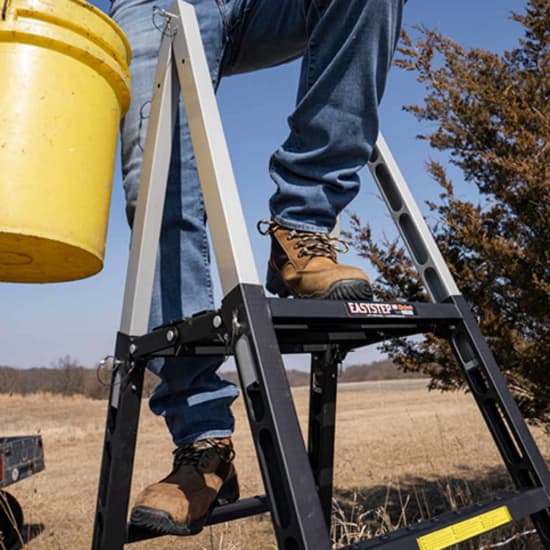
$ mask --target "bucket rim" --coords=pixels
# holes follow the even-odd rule
[[[122,43],[125,51],[126,62],[129,66],[132,56],[132,48],[126,35],[119,25],[106,13],[86,0],[63,0],[69,4],[75,4],[90,12],[113,30]],[[59,0],[35,0],[32,2],[39,5],[41,4],[50,6],[54,9],[59,9]],[[10,0],[5,0],[5,8],[9,8]],[[40,7],[34,6],[32,11],[40,11]]]
[[[132,51],[131,46],[127,37],[123,30],[120,27],[113,19],[102,10],[90,3],[85,0],[67,0],[69,1],[78,4],[91,11],[97,15],[113,28],[122,40],[124,44],[126,50],[127,58],[127,62],[130,63],[132,55]],[[41,0],[46,1],[48,0]]]

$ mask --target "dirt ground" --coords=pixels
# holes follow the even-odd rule
[[[341,384],[338,395],[335,483],[335,540],[341,544],[351,542],[362,529],[363,535],[409,523],[472,501],[508,484],[495,447],[470,396],[459,393],[442,394],[427,391],[423,380]],[[0,400],[0,422],[3,436],[41,434],[44,442],[46,466],[45,471],[9,488],[23,506],[25,521],[37,534],[26,545],[29,550],[54,549],[84,549],[90,547],[106,408],[105,402],[45,395],[24,397],[1,395]],[[165,537],[128,546],[137,549],[239,550],[276,548],[269,516],[265,515],[207,528],[200,535],[190,538]],[[131,498],[144,486],[157,480],[170,470],[172,445],[162,420],[151,414],[144,401],[142,411]],[[233,408],[238,423],[234,439],[242,497],[264,494],[243,405],[240,398]],[[293,391],[303,428],[307,420],[308,392],[306,388]],[[550,438],[537,428],[533,433],[545,456],[550,457]],[[537,546],[526,539],[524,548]]]

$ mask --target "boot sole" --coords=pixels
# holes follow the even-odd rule
[[[368,281],[361,279],[343,279],[335,282],[324,293],[316,293],[308,295],[295,293],[284,281],[280,273],[275,272],[269,268],[267,277],[266,288],[268,291],[283,298],[293,296],[297,298],[308,299],[341,300],[355,300],[372,301],[373,297],[372,288]]]
[[[130,519],[130,523],[134,526],[154,532],[160,535],[174,535],[179,536],[194,535],[200,532],[203,528],[209,514],[188,522],[176,522],[168,512],[144,506],[133,507]],[[220,506],[234,502],[239,499],[239,490],[237,476],[235,476],[224,483],[217,497],[211,506],[209,512],[217,506]]]

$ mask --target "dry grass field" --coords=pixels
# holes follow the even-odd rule
[[[335,483],[337,507],[335,516],[338,526],[335,537],[342,543],[349,543],[362,530],[363,535],[404,524],[471,501],[507,484],[500,460],[470,396],[458,393],[442,394],[425,391],[422,380],[341,384],[338,397]],[[105,402],[45,395],[24,397],[1,395],[0,400],[0,422],[3,436],[41,433],[44,441],[46,470],[9,488],[23,506],[26,524],[43,525],[43,531],[26,545],[29,550],[52,549],[73,550],[90,548],[90,544],[106,407]],[[269,518],[265,515],[205,529],[199,536],[191,538],[163,538],[128,546],[137,549],[239,550],[276,548]],[[155,481],[170,470],[172,445],[162,421],[151,414],[144,401],[134,474],[133,496],[145,485]],[[263,493],[242,401],[238,400],[234,408],[238,427],[234,439],[237,452],[236,460],[243,497]],[[305,427],[308,401],[307,389],[298,388],[294,393],[301,421]],[[536,428],[533,432],[546,457],[550,457],[550,438]],[[538,548],[534,537],[530,536],[507,548]]]

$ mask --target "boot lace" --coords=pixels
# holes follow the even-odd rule
[[[295,240],[294,248],[299,250],[298,257],[309,256],[322,256],[331,258],[335,262],[337,262],[337,254],[345,253],[349,251],[349,244],[341,239],[333,237],[326,233],[291,230],[286,238],[290,241]],[[257,223],[257,228],[260,234],[265,235],[269,235],[280,229],[286,229],[274,222],[266,220],[262,220]]]
[[[174,459],[173,468],[176,469],[185,464],[199,465],[206,455],[210,456],[213,453],[217,454],[222,461],[227,462],[232,461],[235,455],[231,442],[226,443],[216,439],[206,439],[194,443],[190,445],[180,446],[173,451]]]

